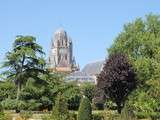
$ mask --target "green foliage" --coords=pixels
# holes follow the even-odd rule
[[[50,118],[50,120],[69,120],[70,119],[69,112],[67,106],[67,102],[65,98],[62,94],[59,93],[56,100],[55,106],[53,108],[52,114]]]
[[[141,112],[145,114],[154,113],[160,112],[160,101],[159,103],[160,95],[160,71],[160,20],[160,16],[151,14],[146,16],[144,20],[140,18],[137,19],[133,22],[125,25],[123,30],[118,36],[115,40],[114,43],[109,50],[108,49],[110,55],[116,53],[116,52],[120,52],[124,53],[128,55],[130,60],[132,63],[134,68],[137,75],[138,83],[138,87],[136,91],[130,96],[129,101],[127,104],[130,108],[130,109],[136,113],[140,113]]]
[[[78,110],[80,104],[81,96],[76,95],[71,97],[68,99],[68,109],[71,110]]]
[[[140,112],[136,113],[137,118],[140,119],[150,118],[152,120],[159,120],[160,118],[160,113],[158,112],[151,112],[149,113]]]
[[[11,117],[3,112],[3,109],[1,103],[0,104],[0,120],[11,120]]]
[[[16,87],[14,83],[9,81],[5,81],[5,82],[0,83],[0,101],[2,101],[6,99],[7,98],[14,98],[17,96],[14,94],[12,94],[16,92]]]
[[[94,96],[95,90],[95,84],[91,83],[86,83],[88,82],[85,83],[80,86],[82,88],[80,88],[82,92],[83,95],[87,97],[88,97],[88,98],[90,101],[91,103]]]
[[[5,114],[2,112],[0,112],[0,120],[7,120],[5,118]]]
[[[26,105],[26,109],[29,110],[36,110],[51,109],[53,103],[52,102],[52,98],[51,93],[48,88],[48,84],[44,82],[43,86],[39,83],[38,83],[33,79],[31,79],[27,81],[26,86],[22,89],[21,96],[21,100],[25,101]]]
[[[78,85],[74,83],[67,83],[64,85],[65,91],[64,90],[63,94],[67,101],[68,105],[67,105],[69,110],[78,110],[80,104],[81,96],[81,91]]]
[[[6,55],[6,59],[2,66],[2,68],[5,68],[5,71],[1,74],[5,77],[10,80],[14,81],[17,88],[17,94],[16,99],[19,100],[22,87],[23,86],[24,86],[26,82],[29,78],[33,78],[37,80],[39,80],[39,75],[44,73],[45,67],[45,61],[43,57],[44,53],[42,50],[42,47],[36,43],[36,38],[35,38],[31,36],[17,36],[16,39],[13,44],[13,48],[12,51],[8,52]]]
[[[107,99],[105,104],[105,108],[107,108],[109,110],[116,110],[116,106],[117,108],[116,104],[112,101],[113,100]]]
[[[0,102],[0,112],[4,111],[3,110],[3,108]]]
[[[20,115],[23,120],[27,120],[32,117],[32,112],[28,111],[23,111],[25,112],[20,112]]]
[[[18,110],[22,109],[23,111],[26,107],[26,103],[24,101],[13,99],[8,98],[6,99],[3,101],[2,100],[2,105],[4,109],[9,110],[17,109]]]
[[[117,107],[117,111],[120,113],[128,96],[130,93],[136,86],[135,74],[132,66],[129,62],[127,57],[123,54],[118,53],[111,55],[108,60],[106,60],[105,64],[102,71],[101,72],[98,76],[97,82],[98,80],[97,87],[99,91],[103,90],[106,97],[107,96],[111,101],[112,99],[112,102],[116,103]]]
[[[88,98],[86,97],[84,97],[81,102],[80,105],[78,112],[77,119],[78,120],[91,120],[92,118],[92,110],[90,102]]]
[[[97,112],[99,113],[93,113],[92,116],[92,120],[103,120],[104,118],[103,113],[101,112]]]

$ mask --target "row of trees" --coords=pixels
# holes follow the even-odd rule
[[[98,77],[98,83],[97,88],[98,94],[103,93],[105,94],[97,97],[102,99],[101,101],[105,99],[110,100],[117,105],[119,113],[124,106],[129,111],[135,115],[143,117],[151,117],[154,119],[159,119],[160,117],[159,112],[160,114],[160,55],[160,16],[149,14],[151,15],[147,15],[145,20],[138,18],[134,22],[124,25],[124,29],[118,36],[115,40],[112,46],[108,49],[109,57],[104,66],[103,70]],[[134,90],[134,92],[130,91]]]
[[[122,31],[115,40],[114,43],[109,50],[108,49],[110,55],[120,52],[126,54],[131,62],[135,70],[135,72],[137,76],[137,81],[138,83],[137,88],[129,97],[129,99],[126,105],[130,110],[137,114],[142,113],[146,115],[158,114],[160,111],[160,58],[160,16],[149,14],[151,15],[147,15],[145,20],[144,20],[140,18],[136,19],[134,22],[126,24],[124,27],[123,33]]]
[[[152,116],[157,115],[160,111],[160,72],[160,52],[160,17],[152,14],[147,16],[145,20],[139,18],[132,23],[129,23],[124,26],[124,30],[118,35],[113,44],[108,50],[109,56],[104,65],[102,72],[98,76],[98,83],[96,87],[96,91],[94,91],[94,85],[87,84],[79,86],[76,85],[76,83],[65,83],[63,75],[57,73],[51,74],[47,70],[45,65],[44,54],[42,47],[37,44],[35,38],[30,36],[17,36],[17,37],[13,45],[13,51],[6,53],[6,60],[2,67],[6,69],[2,74],[6,82],[0,84],[0,101],[2,101],[3,107],[11,109],[6,105],[7,101],[11,106],[13,102],[14,104],[12,107],[18,111],[19,113],[20,109],[41,110],[45,108],[50,110],[55,103],[57,104],[63,104],[64,101],[63,96],[67,101],[67,109],[77,110],[79,107],[80,101],[83,95],[86,96],[87,100],[81,100],[83,104],[89,103],[88,104],[80,108],[81,113],[85,114],[86,113],[90,114],[91,109],[89,104],[92,100],[95,92],[96,93],[94,101],[104,104],[106,100],[116,104],[116,108],[120,114],[123,108],[127,109],[135,115],[145,115]],[[59,110],[54,112],[59,116]],[[58,118],[65,117],[66,120],[68,116],[62,116]],[[90,116],[86,116],[87,120],[91,118]],[[61,109],[61,105],[59,109],[59,106],[54,110]],[[86,117],[81,115],[77,118]],[[59,96],[55,102],[57,94]],[[67,114],[67,111],[61,111]],[[89,108],[89,112],[85,112]],[[16,95],[12,94],[16,92]]]
[[[2,76],[4,81],[0,84],[0,101],[4,109],[14,109],[18,112],[21,110],[51,110],[53,105],[54,105],[56,97],[58,93],[62,93],[67,100],[68,104],[68,109],[74,110],[78,110],[78,109],[82,95],[86,95],[90,100],[91,101],[92,100],[94,88],[95,86],[87,83],[80,86],[78,86],[76,82],[70,83],[66,83],[63,78],[64,78],[64,75],[59,73],[51,73],[46,69],[46,65],[44,57],[44,53],[41,46],[36,43],[36,38],[35,38],[31,36],[17,36],[15,41],[13,44],[13,49],[9,52],[6,54],[6,58],[2,66],[3,69],[4,67],[4,72],[1,73],[1,78]]]

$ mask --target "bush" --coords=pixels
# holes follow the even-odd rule
[[[78,110],[81,98],[80,96],[76,95],[74,96],[72,96],[72,97],[68,99],[68,109],[71,110]]]
[[[0,112],[0,120],[7,120],[5,118],[5,114],[2,112]]]
[[[32,112],[28,111],[23,111],[25,112],[20,112],[20,117],[21,115],[22,119],[26,120],[30,118],[31,116],[32,118]]]
[[[106,106],[104,107],[110,110],[116,110],[117,108],[116,104],[112,102],[112,101],[108,99],[107,101],[106,99],[106,102],[104,106]]]
[[[95,111],[94,113],[93,111],[92,118],[91,120],[104,120],[104,114],[103,116],[104,111]],[[70,111],[71,120],[77,120],[77,116],[79,114],[75,111]]]
[[[91,103],[94,96],[95,88],[95,84],[86,82],[87,83],[85,83],[80,86],[81,88],[82,94],[87,97],[90,101]]]
[[[104,118],[102,113],[96,113],[92,114],[92,120],[103,120]]]
[[[92,118],[92,110],[90,102],[88,98],[86,97],[84,97],[81,102],[80,105],[78,112],[77,119],[78,120],[91,120]]]
[[[102,103],[100,103],[96,102],[98,103],[93,103],[93,109],[96,110],[104,110],[104,104]]]
[[[7,99],[3,101],[2,102],[2,107],[7,110],[12,110],[16,109],[17,110],[24,110],[26,107],[26,103],[23,101],[18,100],[18,101],[15,99],[8,99],[10,98]]]
[[[1,102],[2,105],[4,109],[8,110],[12,110],[16,108],[15,101],[16,100],[9,99],[9,98]]]
[[[11,120],[12,119],[10,115],[4,113],[2,107],[0,103],[0,120]]]
[[[2,105],[0,103],[0,120],[5,120],[4,116],[5,118],[5,116],[3,112]]]
[[[51,115],[49,120],[69,120],[70,116],[69,117],[69,112],[67,106],[67,102],[64,96],[60,94],[59,94],[56,100],[55,105],[53,108],[52,115]]]
[[[155,112],[146,113],[142,112],[137,112],[139,113],[136,113],[137,118],[140,119],[151,118],[153,120],[159,120],[160,118],[160,113],[158,111],[157,113]]]
[[[63,93],[64,96],[67,100],[68,105],[67,103],[67,105],[69,110],[78,110],[80,104],[81,96],[81,92],[79,86],[76,85],[78,84],[72,83],[68,83],[63,87],[65,87],[65,91]]]

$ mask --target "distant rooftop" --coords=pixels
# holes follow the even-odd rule
[[[89,63],[82,69],[82,72],[87,73],[89,75],[96,75],[100,73],[103,67],[104,61],[105,60],[102,60],[100,61]]]

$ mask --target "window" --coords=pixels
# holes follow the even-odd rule
[[[67,60],[67,55],[65,55],[65,60]]]

